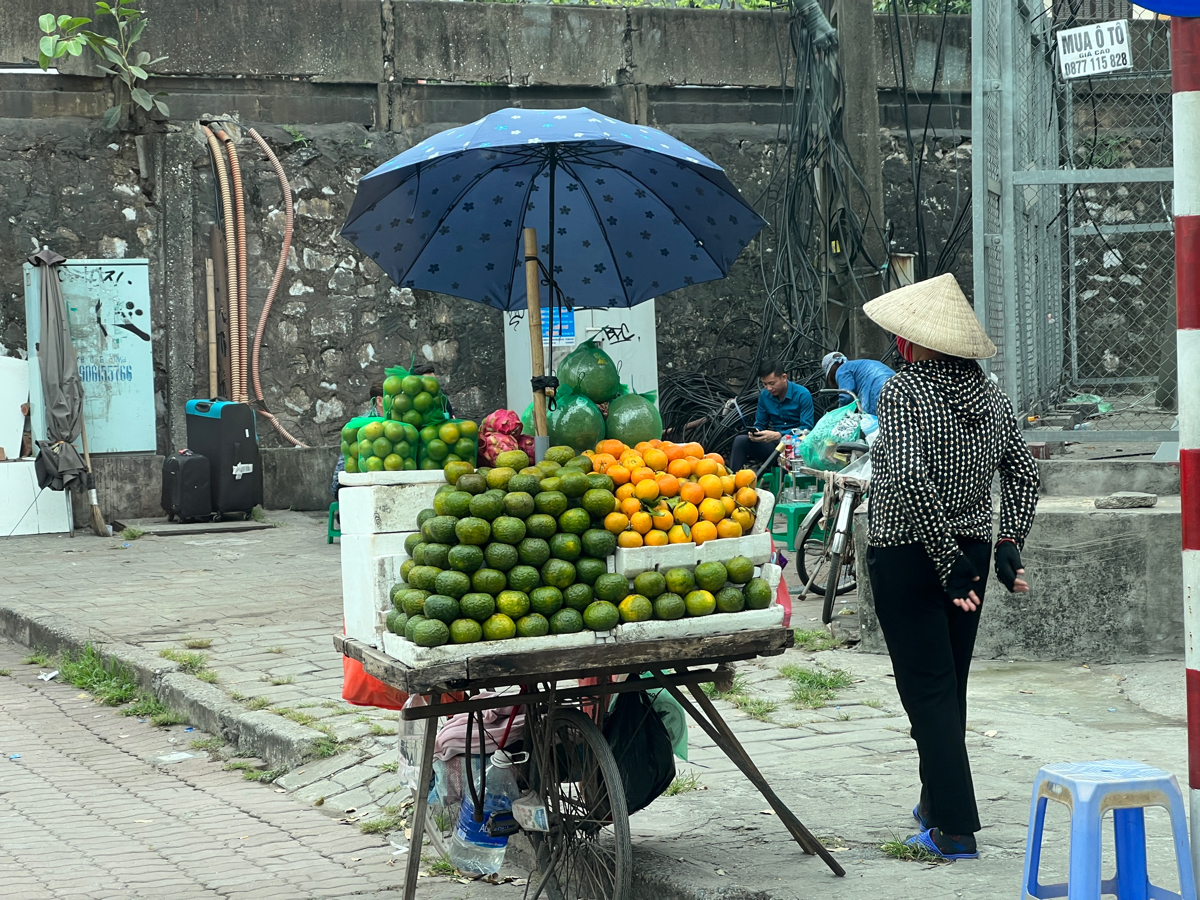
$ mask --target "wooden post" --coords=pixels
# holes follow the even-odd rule
[[[536,229],[526,227],[524,231],[524,245],[526,265],[526,280],[532,363],[532,377],[542,377],[545,373],[545,366],[540,307],[540,277],[538,269],[538,253]],[[548,436],[546,400],[544,391],[533,391],[535,436]]]

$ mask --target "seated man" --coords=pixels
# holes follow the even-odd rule
[[[814,426],[814,408],[811,394],[806,388],[790,381],[780,362],[772,359],[761,366],[758,374],[763,387],[759,396],[754,429],[745,435],[738,435],[734,440],[731,456],[731,465],[734,472],[744,468],[747,460],[762,462],[766,461],[781,439],[782,432],[798,428],[809,430]]]
[[[876,416],[876,409],[883,384],[896,373],[891,368],[879,361],[870,359],[848,360],[843,354],[835,352],[826,355],[822,361],[822,367],[829,387],[852,391],[858,398],[860,412]],[[839,398],[841,403],[848,403],[851,397],[844,395]]]

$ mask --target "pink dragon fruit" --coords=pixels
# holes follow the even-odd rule
[[[521,432],[522,426],[520,419],[514,411],[505,409],[495,411],[484,419],[480,426],[480,435],[492,433],[515,436]],[[508,449],[517,449],[513,447]]]
[[[532,435],[521,434],[517,436],[518,449],[524,451],[532,461],[535,454],[535,441]]]
[[[517,440],[510,435],[490,431],[483,439],[479,448],[479,453],[482,461],[488,465],[494,465],[497,457],[500,453],[518,449]]]

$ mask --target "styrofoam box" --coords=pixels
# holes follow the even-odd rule
[[[433,483],[439,485],[445,483],[445,479],[442,469],[435,470],[386,471],[358,473],[339,472],[339,484],[344,486],[387,485]]]
[[[551,651],[567,651],[616,641],[615,634],[618,629],[599,633],[586,630],[573,634],[550,635],[498,641],[485,641],[467,644],[448,644],[437,647],[421,647],[385,630],[381,635],[383,651],[388,655],[413,668],[453,662],[459,662],[476,657],[518,652]]]
[[[756,565],[768,562],[771,557],[771,537],[768,531],[739,537],[719,539],[707,542],[698,548],[698,558],[700,562],[723,562],[737,556],[746,556]]]
[[[408,557],[403,545],[410,531],[383,534],[343,534],[341,541],[341,556],[344,620],[347,635],[375,647],[379,647],[379,634],[386,614],[392,607],[390,597],[391,587],[400,581],[400,566]]]
[[[417,515],[421,510],[432,506],[434,495],[444,481],[440,483],[432,482],[385,485],[344,486],[339,495],[340,530],[343,536],[380,533],[410,532],[418,530]]]
[[[760,610],[752,610],[733,613],[715,613],[709,616],[684,618],[670,621],[656,620],[618,625],[616,629],[618,643],[735,633],[773,627],[782,625],[784,613],[783,607],[773,602],[770,607]]]
[[[711,541],[699,546],[693,543],[677,544],[660,547],[618,548],[615,552],[614,571],[632,578],[643,572],[656,569],[662,571],[676,567],[693,567],[703,562],[717,561],[723,562],[738,556],[746,556],[756,565],[768,562],[771,555],[771,538],[768,531],[736,538],[727,538]]]
[[[758,491],[759,500],[755,510],[755,522],[751,529],[750,535],[756,535],[766,532],[770,532],[774,513],[774,508],[776,500],[775,495],[767,491]]]

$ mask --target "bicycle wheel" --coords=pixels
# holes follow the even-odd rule
[[[811,585],[810,589],[814,594],[823,595],[826,591],[826,587],[829,558],[826,545],[827,535],[818,537],[820,517],[816,516],[811,519],[798,540],[795,549],[797,553],[796,563],[798,575],[803,586]]]
[[[537,721],[532,740],[530,766],[530,785],[542,798],[547,809],[549,832],[529,832],[545,892],[552,900],[626,900],[631,893],[632,847],[624,787],[614,756],[604,736],[591,719],[577,709],[555,708]]]

